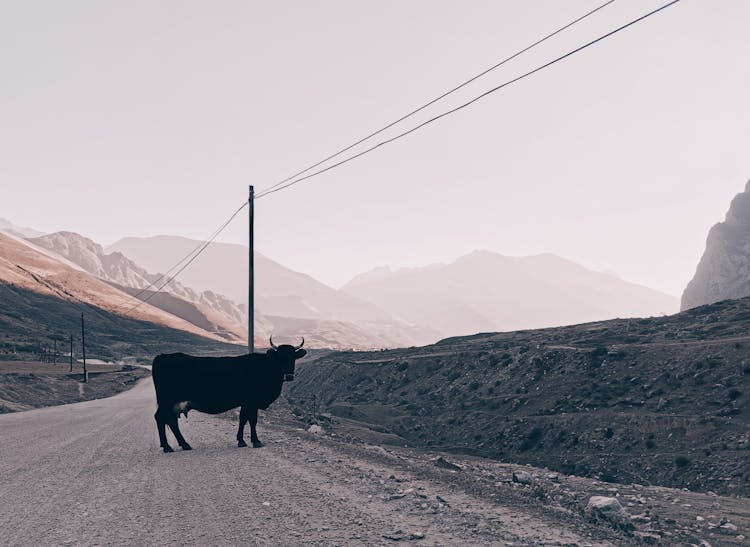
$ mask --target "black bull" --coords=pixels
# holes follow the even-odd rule
[[[302,348],[303,343],[296,347],[289,345],[273,346],[264,354],[256,353],[235,357],[197,357],[180,353],[159,355],[153,360],[152,372],[157,401],[157,410],[155,415],[161,448],[166,452],[173,451],[166,438],[165,425],[169,426],[181,448],[186,451],[191,449],[179,430],[178,419],[180,413],[187,415],[190,409],[214,415],[240,406],[239,425],[237,439],[239,448],[247,446],[243,438],[245,422],[250,421],[251,441],[254,447],[263,446],[256,433],[258,409],[265,409],[280,396],[284,380],[293,380],[296,359],[302,358],[307,352]]]

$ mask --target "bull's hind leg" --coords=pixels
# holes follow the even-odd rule
[[[180,431],[178,424],[178,416],[174,414],[170,413],[169,419],[167,423],[172,431],[180,447],[184,450],[191,450],[191,447],[184,438]]]
[[[238,431],[237,434],[238,447],[248,447],[244,439],[244,428],[248,418],[247,410],[245,406],[242,406],[240,410]]]
[[[154,416],[157,426],[158,433],[161,447],[165,453],[173,452],[173,450],[167,441],[165,429],[166,424],[166,420],[164,418],[164,414],[160,407],[158,408]]]
[[[256,429],[258,418],[258,408],[253,408],[248,411],[248,416],[250,424],[251,430],[251,441],[254,448],[259,448],[263,446],[263,443],[258,438]]]

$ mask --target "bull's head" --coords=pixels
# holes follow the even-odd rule
[[[281,367],[283,375],[285,381],[291,381],[294,379],[295,365],[295,360],[301,358],[307,354],[306,350],[302,349],[304,342],[304,336],[300,345],[296,346],[286,345],[277,346],[273,343],[271,335],[270,340],[271,349],[267,350],[267,354],[272,361]]]

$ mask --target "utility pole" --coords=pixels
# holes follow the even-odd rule
[[[248,346],[250,354],[254,353],[254,185],[249,185],[249,197],[248,201],[249,209],[249,277],[248,300]]]
[[[86,383],[88,382],[88,378],[86,362],[85,345],[84,315],[82,311],[81,316],[81,323],[82,345],[83,371],[83,382]]]
[[[56,365],[57,349],[57,338],[53,339],[54,346],[53,357],[53,365]]]
[[[70,370],[68,371],[72,372],[73,370],[73,337],[71,334],[69,339],[70,345]]]

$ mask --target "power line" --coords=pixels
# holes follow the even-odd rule
[[[255,199],[259,198],[268,193],[273,189],[313,169],[392,127],[460,89],[556,35],[614,2],[616,0],[608,0],[602,4],[506,58],[455,87],[381,128],[373,132],[354,143],[340,150],[320,161],[280,181],[259,193]],[[157,286],[162,280],[168,277],[168,280],[147,298],[142,300],[127,311],[132,311],[151,298],[174,279],[180,273],[203,251],[224,228],[227,224],[224,224],[207,239],[203,241],[169,269],[134,295],[131,297],[138,299],[152,288]],[[248,203],[244,203],[229,220],[231,220]],[[173,271],[187,261],[174,275],[169,276]]]
[[[259,199],[326,172],[351,161],[410,134],[431,123],[465,108],[491,94],[530,76],[579,52],[647,18],[681,1],[674,0],[548,62],[517,77],[503,83],[456,107],[431,118],[406,131],[329,166],[302,177],[294,178],[307,172],[404,120],[457,90],[555,35],[615,1],[610,0],[603,4],[488,69],[422,106],[321,161],[285,179],[258,193],[254,199]],[[148,301],[170,283],[204,251],[248,203],[244,202],[213,234],[167,271],[169,273],[183,263],[176,272],[168,277],[166,281],[147,297],[128,310],[133,311]],[[136,298],[156,285],[168,275],[165,273],[134,296]]]
[[[226,226],[247,204],[245,201],[242,206],[237,209],[228,222],[222,225],[218,228],[207,238],[200,243],[186,255],[158,277],[158,278],[151,282],[132,297],[137,299],[151,288],[157,285],[163,279],[169,276],[169,274],[202,248],[207,241],[213,241]]]
[[[172,267],[169,271],[174,270],[180,263],[185,262],[175,273],[168,277],[165,282],[149,295],[127,310],[128,314],[133,311],[151,299],[170,283],[199,256],[232,221],[241,211],[245,207],[249,204],[245,202],[206,240],[205,240],[197,247]],[[139,296],[148,290],[148,287],[139,292],[135,297]],[[156,282],[152,283],[149,287],[153,287],[158,283],[158,279]],[[163,279],[165,277],[164,273],[159,279]]]
[[[260,192],[255,198],[258,199],[279,191],[321,174],[369,153],[380,147],[402,138],[440,119],[467,107],[485,97],[534,74],[571,56],[623,30],[679,2],[681,0],[672,0],[672,1],[609,32],[548,62],[519,76],[505,82],[456,107],[431,118],[420,124],[391,138],[384,140],[373,146],[329,166],[302,177],[298,178],[280,186]]]
[[[561,27],[526,47],[522,49],[444,93],[381,128],[310,166],[290,176],[259,192],[258,197],[283,184],[315,168],[394,126],[471,83],[558,34],[614,2],[615,0],[608,1]]]

